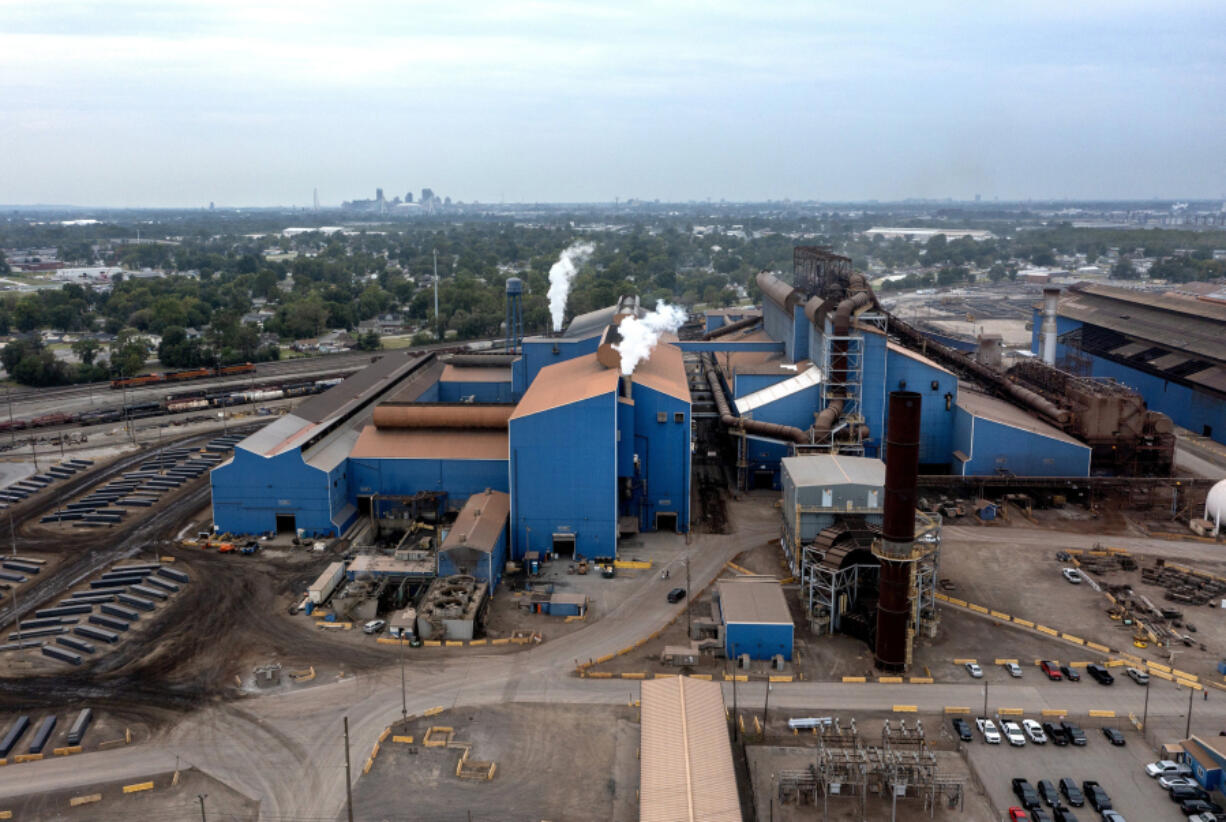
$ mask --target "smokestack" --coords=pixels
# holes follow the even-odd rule
[[[921,396],[918,392],[896,391],[889,394],[889,402],[882,538],[877,552],[881,562],[875,653],[877,668],[892,671],[904,671],[907,661],[908,623],[911,608],[910,597],[914,567],[912,563],[919,455]]]
[[[1055,366],[1056,354],[1057,320],[1057,306],[1060,293],[1060,288],[1045,288],[1043,292],[1044,296],[1044,312],[1041,330],[1041,355],[1044,363],[1051,366]]]

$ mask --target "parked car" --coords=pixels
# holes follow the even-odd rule
[[[1068,737],[1070,744],[1077,746],[1086,746],[1088,741],[1084,731],[1077,726],[1064,720],[1060,725]]]
[[[1179,803],[1190,800],[1197,799],[1207,800],[1210,795],[1198,785],[1191,785],[1189,786],[1178,786],[1168,789],[1168,795],[1172,801]]]
[[[1052,822],[1051,816],[1047,814],[1047,812],[1041,809],[1035,809],[1031,811],[1030,818],[1031,822]]]
[[[1159,760],[1145,766],[1145,771],[1148,776],[1155,778],[1161,776],[1191,776],[1191,769],[1189,765],[1168,760]]]
[[[679,603],[686,595],[686,589],[678,587],[671,590],[667,595],[667,601],[671,604]]]
[[[1196,814],[1189,816],[1187,822],[1222,822],[1226,820],[1226,816],[1219,815],[1211,813],[1205,813],[1203,814]]]
[[[1135,667],[1128,667],[1126,670],[1126,674],[1138,684],[1141,685],[1147,685],[1149,682],[1149,674]]]
[[[1110,797],[1097,781],[1091,780],[1084,780],[1082,784],[1082,789],[1091,807],[1100,812],[1113,808]]]
[[[983,677],[983,672],[981,667],[975,662],[968,662],[964,665],[970,677],[978,679]]]
[[[1062,679],[1062,676],[1058,666],[1053,662],[1046,660],[1040,661],[1040,670],[1047,676],[1049,680],[1058,681]]]
[[[972,732],[968,723],[962,717],[955,717],[952,721],[953,728],[960,739],[965,742],[969,742],[973,740]]]
[[[1072,682],[1079,682],[1081,677],[1079,672],[1070,666],[1066,665],[1061,665],[1060,670],[1066,680]]]
[[[1206,799],[1193,799],[1180,802],[1180,810],[1186,816],[1190,816],[1196,814],[1213,814],[1215,817],[1223,812],[1222,806]]]
[[[1071,809],[1061,806],[1053,808],[1054,822],[1078,822],[1077,818]]]
[[[1087,674],[1097,681],[1101,685],[1108,686],[1113,684],[1114,678],[1110,672],[1103,666],[1098,664],[1092,664],[1086,667]]]
[[[1043,722],[1042,728],[1052,743],[1057,746],[1065,746],[1069,744],[1069,739],[1061,727],[1050,722]]]
[[[1196,781],[1190,777],[1178,775],[1166,775],[1158,778],[1159,785],[1165,790],[1178,786],[1197,786]]]
[[[1117,746],[1123,746],[1126,744],[1126,740],[1122,732],[1115,728],[1109,727],[1103,727],[1102,732],[1112,745]]]
[[[1020,666],[1014,662],[1008,662],[1003,666],[1010,675],[1015,678],[1020,678],[1023,676],[1023,672]]]
[[[985,717],[979,717],[976,721],[977,728],[983,736],[986,743],[991,744],[999,744],[1001,741],[1001,736],[992,720]]]
[[[1062,574],[1067,581],[1073,584],[1080,584],[1083,578],[1081,572],[1075,568],[1067,567],[1062,570]]]
[[[1060,804],[1059,799],[1059,794],[1054,784],[1049,779],[1040,779],[1036,787],[1038,792],[1045,803],[1049,806],[1054,808]]]
[[[1022,727],[1032,743],[1039,744],[1044,744],[1049,740],[1042,727],[1036,720],[1030,719],[1024,719],[1022,722]]]
[[[363,625],[363,631],[367,634],[375,634],[383,631],[386,626],[386,621],[381,619],[375,619],[367,622]]]
[[[1012,778],[1012,784],[1013,792],[1017,797],[1022,807],[1028,809],[1035,809],[1041,806],[1039,795],[1033,786],[1025,778]]]
[[[1019,747],[1026,745],[1026,738],[1021,728],[1016,722],[1006,721],[1001,723],[1001,729],[1010,745]]]
[[[1102,822],[1126,822],[1125,818],[1115,810],[1109,809],[1102,813],[1101,818]]]
[[[1009,818],[1010,822],[1028,822],[1028,814],[1024,809],[1016,806],[1009,807]]]
[[[1064,796],[1069,805],[1076,807],[1082,807],[1085,801],[1084,796],[1080,788],[1073,779],[1066,777],[1059,780],[1059,785],[1060,791]]]

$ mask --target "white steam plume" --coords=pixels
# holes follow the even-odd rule
[[[620,355],[622,374],[628,376],[632,374],[639,363],[649,357],[661,334],[676,332],[686,320],[687,314],[682,308],[659,301],[655,310],[645,315],[641,320],[633,316],[629,316],[622,320],[618,328],[622,340],[612,346]]]
[[[561,331],[570,285],[579,268],[593,252],[595,246],[589,242],[576,242],[561,252],[558,261],[554,263],[549,272],[549,288],[547,294],[552,321],[552,327],[555,332]]]

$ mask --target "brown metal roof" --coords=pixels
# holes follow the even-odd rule
[[[1188,362],[1193,358],[1186,355],[1180,354],[1166,354],[1149,361],[1149,365],[1160,370],[1168,370]]]
[[[651,355],[637,366],[632,376],[634,382],[689,403],[691,398],[681,350],[673,345],[661,341],[652,351]]]
[[[493,550],[508,521],[510,506],[510,498],[508,494],[498,491],[489,490],[469,497],[439,550],[444,551],[469,549],[487,553]]]
[[[1190,375],[1186,378],[1190,381],[1219,391],[1226,392],[1226,368],[1218,366],[1212,367]]]
[[[640,822],[741,822],[742,818],[721,687],[717,682],[675,677],[641,682]]]
[[[511,367],[486,367],[458,366],[447,364],[444,368],[439,380],[441,382],[468,382],[477,383],[494,382],[512,382]]]
[[[616,394],[619,372],[599,364],[594,353],[551,365],[542,368],[525,393],[511,418],[513,420],[574,403],[604,394]]]
[[[508,435],[506,430],[492,429],[471,430],[455,429],[380,429],[371,425],[365,427],[350,453],[350,458],[367,459],[415,459],[508,460]]]
[[[373,396],[394,386],[396,382],[426,358],[433,358],[434,354],[423,354],[419,352],[395,351],[383,355],[370,365],[355,373],[333,388],[302,403],[293,410],[296,416],[314,423],[319,423],[334,416],[345,413],[350,407],[369,400]]]
[[[1109,329],[1141,341],[1146,341],[1174,352],[1184,351],[1226,363],[1226,307],[1200,300],[1131,291],[1107,286],[1088,286],[1082,285],[1068,291],[1060,301],[1058,311],[1061,316]]]
[[[750,577],[719,580],[718,585],[721,612],[725,623],[792,624],[792,619],[779,581],[771,577]]]

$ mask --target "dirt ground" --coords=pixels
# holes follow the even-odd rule
[[[243,822],[259,819],[258,803],[199,771],[192,769],[180,772],[178,785],[173,784],[173,771],[148,777],[155,783],[152,790],[126,794],[122,793],[123,783],[108,783],[66,792],[39,793],[18,799],[7,805],[14,819],[53,822],[60,820],[139,819],[191,820],[200,816],[200,796],[204,796],[206,818]],[[70,807],[70,798],[101,793],[101,801],[74,807]]]
[[[537,822],[544,820],[632,822],[638,818],[639,762],[637,756],[640,735],[636,708],[627,707],[514,704],[468,711],[460,709],[393,728],[392,734],[414,736],[413,745],[385,741],[370,773],[361,778],[354,790],[354,817],[363,820],[429,819],[439,822]],[[421,745],[423,735],[433,726],[453,727],[455,740],[472,743],[470,759],[497,763],[493,781],[471,781],[454,776],[460,750]],[[355,765],[364,762],[364,753],[355,755]]]

